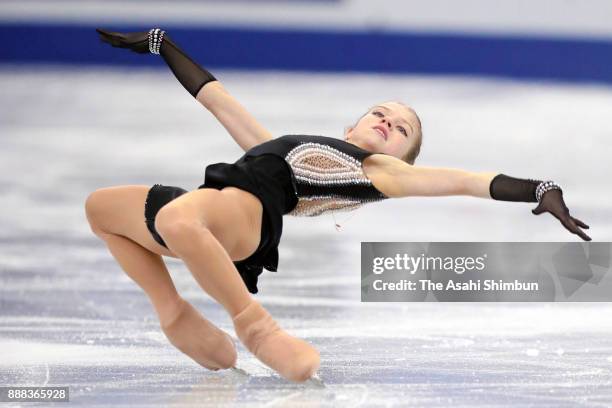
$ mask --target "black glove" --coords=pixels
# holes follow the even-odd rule
[[[543,195],[538,206],[532,210],[533,214],[538,215],[544,212],[549,212],[559,220],[566,229],[573,233],[579,235],[584,241],[591,241],[591,238],[582,231],[579,227],[587,229],[590,227],[578,219],[571,216],[567,207],[564,202],[562,192],[561,190],[554,189],[546,192]]]
[[[535,192],[537,187],[542,181],[531,179],[522,179],[511,177],[503,174],[499,174],[492,179],[489,188],[490,194],[493,199],[504,201],[538,202]],[[544,212],[549,212],[558,219],[560,220],[564,227],[571,232],[580,236],[583,240],[588,241],[592,240],[579,227],[587,229],[590,227],[578,219],[570,217],[569,210],[564,203],[561,190],[556,189],[552,189],[543,194],[538,206],[532,210],[533,214],[538,215]]]
[[[161,44],[160,53],[178,80],[191,95],[195,97],[203,86],[208,83],[217,79],[209,72],[190,59],[165,33]],[[96,30],[100,35],[101,41],[108,43],[114,47],[126,48],[140,54],[149,53],[149,32],[119,33],[97,28]]]
[[[493,199],[505,201],[537,202],[535,192],[537,187],[541,182],[540,180],[526,179],[519,179],[502,174],[498,174],[491,181],[489,188],[490,194]]]

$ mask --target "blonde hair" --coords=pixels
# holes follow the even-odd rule
[[[402,159],[404,161],[412,165],[413,165],[420,152],[422,141],[423,134],[422,133],[422,126],[420,118],[414,109],[407,105],[398,101],[394,101],[403,106],[412,113],[415,117],[417,121],[417,127],[415,130],[416,143],[411,148]]]
[[[399,101],[388,101],[383,103],[391,102],[396,103],[404,107],[413,114],[417,121],[417,125],[414,136],[416,137],[416,142],[410,149],[401,159],[409,164],[413,165],[420,152],[423,137],[421,120],[415,110],[409,106]],[[355,123],[353,127],[357,125],[355,124],[364,117],[367,113],[361,116]],[[368,109],[371,110],[372,108]]]

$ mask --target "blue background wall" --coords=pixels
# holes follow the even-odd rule
[[[131,65],[143,66],[164,64],[159,59],[118,51],[99,41],[94,27],[104,27],[119,31],[143,31],[155,26],[163,27],[186,52],[203,65],[222,68],[399,73],[453,74],[534,79],[612,83],[612,33],[597,31],[600,13],[611,13],[612,9],[575,10],[559,1],[554,13],[548,13],[548,2],[541,0],[533,1],[528,14],[539,14],[539,18],[524,25],[526,11],[521,9],[497,10],[478,0],[470,2],[472,9],[457,11],[457,19],[448,18],[456,11],[450,9],[445,19],[429,9],[437,4],[426,6],[417,2],[377,2],[378,8],[369,10],[362,0],[343,2],[299,2],[293,1],[165,3],[169,10],[180,11],[151,14],[160,3],[129,2],[133,10],[119,16],[120,5],[109,2],[44,2],[34,14],[34,2],[0,4],[0,35],[3,41],[0,63],[50,63]],[[581,12],[582,25],[575,23],[571,13]],[[187,18],[187,23],[178,23],[181,14]],[[125,15],[141,16],[137,19],[126,19]]]

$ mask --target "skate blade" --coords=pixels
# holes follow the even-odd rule
[[[249,376],[248,372],[247,372],[243,369],[236,367],[232,367],[230,368],[232,372],[243,376]]]
[[[307,380],[306,380],[304,384],[307,385],[312,386],[316,388],[324,388],[326,387],[322,380],[316,372],[312,377]]]

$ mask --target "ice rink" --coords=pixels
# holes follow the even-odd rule
[[[156,316],[144,293],[124,274],[103,243],[90,231],[83,206],[89,193],[104,186],[163,183],[192,190],[202,183],[206,164],[235,160],[243,153],[218,122],[185,91],[167,69],[74,68],[58,66],[27,67],[4,65],[0,70],[0,192],[0,385],[70,386],[70,406],[305,406],[500,407],[504,406],[605,407],[612,405],[612,305],[605,303],[360,303],[360,241],[580,241],[549,214],[531,215],[535,204],[502,202],[471,197],[418,197],[388,200],[335,216],[343,230],[337,232],[331,215],[314,218],[285,218],[278,273],[263,273],[256,296],[286,330],[313,343],[321,352],[320,376],[325,386],[290,384],[254,359],[240,344],[238,366],[249,374],[207,371],[171,346],[161,331]],[[424,140],[416,165],[461,168],[472,171],[496,171],[516,177],[556,180],[564,189],[564,197],[572,215],[586,222],[593,241],[612,241],[612,218],[610,182],[612,149],[612,86],[535,83],[453,77],[218,71],[214,74],[276,137],[285,134],[317,134],[341,138],[343,130],[375,103],[396,98],[414,107],[423,119]],[[181,261],[165,258],[180,293],[211,320],[235,337],[228,314],[201,290]]]

